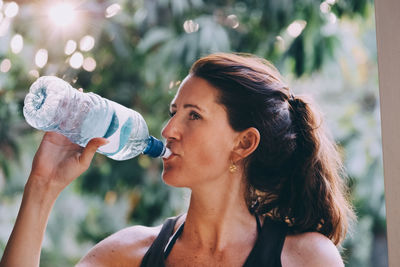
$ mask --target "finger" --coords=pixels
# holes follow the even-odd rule
[[[105,145],[109,143],[109,142],[107,139],[103,138],[95,138],[91,139],[84,149],[79,159],[80,163],[84,165],[86,167],[88,167],[90,164],[94,155],[99,147]]]
[[[81,92],[83,92],[83,88],[81,88],[77,89]]]

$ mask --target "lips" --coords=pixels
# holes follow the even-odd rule
[[[179,155],[175,153],[174,154],[171,150],[171,154],[166,158],[163,158],[163,161],[166,161],[171,159]]]

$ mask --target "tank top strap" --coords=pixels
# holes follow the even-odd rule
[[[184,226],[185,223],[183,222],[179,227],[178,229],[173,235],[170,239],[168,243],[166,245],[164,251],[164,259],[166,259],[170,253],[176,241],[181,234],[183,230]]]
[[[288,228],[285,223],[281,222],[274,221],[267,217],[266,217],[263,225],[256,242],[245,263],[243,266],[245,267],[260,266],[277,267],[281,267],[281,254],[284,243],[287,233]]]
[[[173,233],[175,225],[180,216],[168,218],[163,224],[159,234],[150,247],[147,251],[142,260],[140,267],[161,267],[165,266],[164,255],[164,249],[168,242],[169,242],[170,238]]]

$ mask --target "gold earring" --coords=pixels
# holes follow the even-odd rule
[[[236,167],[235,163],[231,162],[231,166],[230,164],[229,169],[230,173],[235,173],[237,170],[237,165]]]

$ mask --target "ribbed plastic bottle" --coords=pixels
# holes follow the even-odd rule
[[[102,137],[106,138],[111,142],[99,148],[97,152],[116,160],[124,160],[132,158],[142,153],[154,157],[168,157],[170,152],[161,141],[149,135],[148,128],[143,118],[138,112],[127,108],[113,101],[104,98],[94,93],[84,93],[74,88],[68,83],[61,79],[53,76],[42,76],[35,81],[31,86],[29,92],[26,96],[24,102],[23,114],[27,122],[35,128],[46,131],[54,131],[62,134],[78,145],[85,146],[93,137]]]

